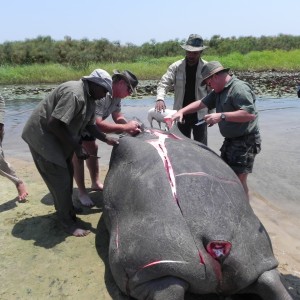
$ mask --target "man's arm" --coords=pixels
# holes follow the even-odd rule
[[[132,120],[127,122],[127,121],[124,116],[121,112],[112,112],[112,117],[115,123],[109,122],[99,117],[96,118],[96,124],[99,130],[106,133],[121,133],[126,132],[133,135],[138,133],[141,132],[140,127],[139,129],[140,125],[137,121]]]
[[[176,113],[172,116],[172,121],[179,120],[179,122],[182,122],[183,116],[187,114],[190,114],[196,112],[201,109],[205,108],[206,106],[201,100],[197,100],[191,103],[187,106],[186,106],[181,109]]]
[[[87,125],[85,129],[95,137],[100,140],[108,144],[109,145],[115,145],[119,144],[118,139],[116,139],[111,137],[105,136],[107,135],[99,130],[97,125],[95,124],[91,125]]]
[[[250,113],[245,110],[241,109],[231,112],[224,112],[223,115],[225,116],[225,120],[228,122],[244,123],[247,122],[254,120],[256,116],[255,115]],[[204,116],[204,119],[206,123],[212,126],[213,125],[220,122],[222,119],[221,117],[222,113],[211,113],[213,114],[208,114]]]
[[[97,117],[96,120],[96,124],[99,130],[106,133],[120,133],[124,131],[124,124],[126,124],[127,123],[125,119],[125,118],[120,115],[119,118],[115,119],[112,113],[113,120],[117,123],[110,122],[102,119],[102,117]],[[117,120],[118,122],[118,123],[116,122]]]
[[[165,96],[169,90],[173,85],[175,80],[176,66],[175,64],[172,64],[168,69],[167,71],[162,77],[157,87],[157,93],[155,109],[159,111],[163,110],[163,112],[166,108],[165,101],[164,103]]]

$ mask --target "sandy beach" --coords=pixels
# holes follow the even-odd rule
[[[102,192],[89,192],[97,205],[93,208],[84,208],[83,213],[78,216],[92,232],[85,238],[76,238],[65,234],[57,224],[51,197],[31,159],[26,145],[19,136],[20,128],[6,128],[4,148],[7,158],[17,171],[18,175],[26,182],[29,192],[28,200],[24,203],[18,203],[16,196],[16,190],[12,183],[0,176],[0,236],[1,240],[0,285],[0,299],[101,299],[129,299],[120,295],[113,283],[107,264],[107,233],[101,216],[102,210]],[[254,172],[249,178],[251,193],[251,205],[270,235],[275,255],[279,262],[278,269],[287,288],[295,300],[300,300],[300,188],[299,184],[300,172],[300,127],[299,116],[300,110],[299,106],[278,110],[264,110],[260,112],[260,124],[263,141],[262,151],[256,158]],[[101,176],[103,181],[107,170],[111,148],[99,142]],[[217,127],[209,128],[209,146],[218,153],[222,140]],[[143,113],[136,108],[125,108],[127,118],[137,115],[148,125],[145,119],[147,109],[142,107]],[[77,203],[77,189],[75,185],[73,199]],[[89,176],[86,171],[86,185],[90,186]],[[201,299],[189,295],[185,299]]]

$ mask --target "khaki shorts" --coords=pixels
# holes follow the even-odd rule
[[[220,150],[221,152],[221,157],[233,170],[237,174],[253,173],[252,172],[255,157],[261,150],[261,140],[259,134],[251,134],[236,138],[225,138],[222,146]]]

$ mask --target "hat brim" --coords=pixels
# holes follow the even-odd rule
[[[181,47],[187,51],[194,52],[202,51],[203,50],[207,48],[208,48],[208,46],[194,47],[195,46],[185,45],[181,45]]]
[[[204,86],[205,84],[205,80],[206,80],[215,74],[220,73],[218,72],[224,71],[228,72],[230,69],[231,68],[226,68],[220,67],[222,68],[218,68],[214,70],[212,71],[214,72],[212,72],[204,78],[203,78],[201,82],[201,86]]]
[[[81,79],[85,80],[90,81],[104,88],[112,95],[112,88],[104,79],[96,77],[85,76]]]

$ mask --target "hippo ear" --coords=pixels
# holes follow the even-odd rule
[[[206,248],[207,252],[215,259],[219,261],[223,261],[229,254],[231,249],[232,244],[230,242],[218,240],[209,242]]]

